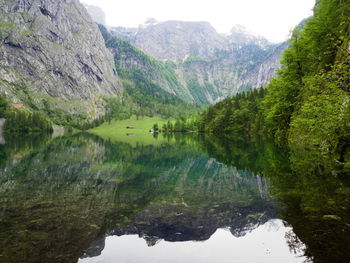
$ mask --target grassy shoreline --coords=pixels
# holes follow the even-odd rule
[[[88,130],[88,132],[109,140],[113,141],[124,142],[128,143],[132,145],[141,144],[147,145],[148,144],[159,144],[168,141],[161,136],[159,136],[156,140],[153,136],[149,131],[153,126],[153,124],[158,123],[159,128],[161,126],[169,121],[158,116],[154,117],[139,117],[137,120],[136,116],[132,116],[130,119],[122,120],[113,120],[109,123],[107,122],[95,128]],[[133,126],[133,129],[128,129],[127,126]]]

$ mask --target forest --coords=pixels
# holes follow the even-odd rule
[[[291,145],[306,148],[318,149],[324,152],[338,152],[345,154],[350,144],[350,11],[350,2],[337,0],[318,0],[314,10],[314,16],[301,23],[293,32],[289,43],[290,47],[284,52],[280,69],[276,77],[265,87],[237,95],[232,98],[228,98],[209,108],[194,120],[189,120],[182,122],[178,126],[180,131],[188,131],[193,130],[223,135],[229,137],[240,135],[251,137],[257,135],[271,136],[280,142],[287,142]]]

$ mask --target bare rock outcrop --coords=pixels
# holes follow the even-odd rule
[[[30,108],[42,108],[61,111],[65,114],[74,115],[79,115],[83,114],[87,117],[94,118],[104,113],[102,96],[112,96],[118,93],[119,89],[118,76],[115,70],[112,54],[106,49],[102,36],[96,25],[78,0],[15,0],[11,1],[0,0],[0,92],[6,95],[14,103],[20,103]]]

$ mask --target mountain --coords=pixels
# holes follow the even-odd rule
[[[218,34],[212,26],[207,22],[196,22],[168,21],[159,23],[154,20],[148,20],[144,25],[140,25],[135,34],[128,35],[125,39],[158,60],[171,60],[175,61],[184,59],[187,56],[199,56],[205,58],[213,58],[216,50],[224,50],[228,48],[225,38]],[[114,33],[120,33],[120,28],[115,28]]]
[[[188,99],[191,95],[188,91],[186,87],[182,86],[178,77],[175,72],[176,66],[175,62],[167,61],[165,62],[154,59],[138,48],[134,46],[127,41],[113,35],[106,27],[99,25],[99,27],[106,43],[106,47],[113,53],[117,70],[123,75],[131,74],[129,72],[138,72],[146,76],[148,80],[158,84],[160,88],[171,94],[175,95],[184,99]]]
[[[76,0],[55,1],[51,0],[42,1],[36,0],[26,1],[22,0],[10,1],[0,0],[0,93],[4,94],[17,107],[24,107],[49,112],[54,120],[59,123],[65,123],[67,117],[81,119],[93,119],[105,113],[103,96],[111,97],[121,92],[121,88],[115,68],[112,55],[106,48],[102,37],[97,26],[92,20],[83,6]]]
[[[285,50],[279,73],[264,89],[226,99],[207,110],[202,116],[200,129],[221,134],[232,136],[243,134],[253,136],[257,134],[274,136],[278,140],[289,144],[292,149],[312,149],[327,154],[335,154],[339,157],[326,157],[330,160],[335,159],[345,167],[349,159],[350,125],[350,74],[350,37],[348,33],[350,26],[349,16],[350,8],[350,2],[319,0],[315,6],[314,15],[301,23],[293,31],[289,44],[289,48]],[[260,66],[259,81],[264,82],[264,71],[270,71],[270,67]]]
[[[225,37],[229,40],[230,45],[238,47],[240,46],[244,46],[248,44],[254,44],[259,46],[262,48],[267,48],[270,44],[268,40],[261,36],[255,34],[246,29],[244,26],[240,25],[236,25],[231,29],[230,33]]]
[[[208,22],[186,22],[176,21],[158,22],[152,19],[135,29],[98,27],[89,14],[98,22],[104,23],[102,11],[95,7],[81,5],[78,0],[55,1],[51,0],[10,1],[0,0],[0,63],[0,91],[14,108],[38,112],[47,116],[56,124],[87,128],[95,120],[97,125],[106,118],[126,118],[133,114],[151,116],[155,114],[176,118],[201,109],[192,103],[211,104],[240,92],[265,85],[278,67],[280,55],[285,46],[272,44],[263,38],[251,34],[240,28],[232,30],[230,35],[220,35]]]
[[[129,114],[152,116],[157,113],[165,118],[173,117],[175,118],[188,116],[193,113],[201,111],[203,107],[184,100],[187,97],[181,96],[186,92],[179,82],[172,66],[172,63],[166,63],[158,61],[147,55],[142,51],[132,45],[128,42],[111,35],[103,25],[98,25],[105,40],[106,46],[114,55],[115,65],[124,88],[123,101],[124,105],[118,105],[118,107],[124,107]],[[111,117],[121,117],[118,113]],[[109,108],[114,112],[115,105]]]
[[[0,51],[1,55],[0,80],[0,102],[3,94],[10,103],[10,113],[5,116],[0,115],[9,119],[17,117],[15,109],[22,111],[29,124],[33,116],[27,112],[37,112],[50,118],[55,124],[72,126],[84,129],[97,125],[107,118],[127,118],[134,114],[150,116],[157,114],[166,117],[179,117],[187,114],[198,107],[181,99],[175,91],[180,86],[172,76],[169,68],[146,56],[142,58],[137,50],[128,43],[117,42],[112,45],[105,42],[97,25],[92,19],[84,7],[78,0],[69,1],[37,0],[26,1],[20,0],[11,2],[0,0],[1,13],[0,28]],[[141,72],[133,68],[116,66],[113,56],[122,57],[124,53],[147,62],[147,72]],[[161,74],[156,74],[151,78],[147,75],[152,67],[156,73],[161,69]],[[6,123],[15,123],[21,120],[15,121]],[[126,64],[130,59],[125,59]],[[106,44],[111,50],[107,49]]]
[[[170,65],[175,74],[178,84],[175,90],[169,90],[168,85],[159,84],[164,89],[189,101],[206,104],[213,104],[225,98],[240,92],[266,85],[279,66],[280,57],[287,44],[273,44],[264,38],[251,33],[241,26],[235,26],[228,35],[220,35],[208,22],[190,22],[174,21],[158,22],[152,18],[137,28],[109,27],[109,32],[117,37],[126,41],[144,51],[147,55]]]
[[[226,98],[234,95],[240,92],[246,91],[266,85],[279,67],[279,62],[281,55],[287,44],[284,43],[280,45],[274,45],[265,50],[254,44],[249,44],[237,49],[222,52],[221,56],[213,60],[206,60],[198,58],[187,58],[184,62],[177,65],[177,71],[179,75],[180,81],[183,85],[187,86],[191,94],[194,101],[207,104],[213,104]]]
[[[89,14],[94,21],[99,24],[106,25],[106,16],[102,9],[99,7],[91,5],[88,5],[83,3],[83,5],[86,9]]]

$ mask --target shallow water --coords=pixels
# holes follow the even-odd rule
[[[157,137],[154,144],[141,142],[131,145],[124,142],[110,141],[88,134],[77,134],[53,139],[45,136],[14,137],[6,138],[6,144],[0,147],[0,262],[235,262],[324,262],[346,260],[349,255],[349,190],[348,177],[331,163],[318,163],[318,154],[307,152],[294,154],[267,141],[248,142],[243,140],[225,141],[219,138],[196,136]],[[334,176],[327,176],[330,170]]]

